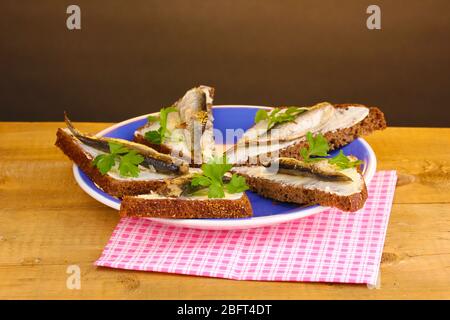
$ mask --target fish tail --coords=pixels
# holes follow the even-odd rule
[[[67,127],[74,136],[78,137],[83,136],[73,125],[71,121],[68,116],[67,112],[65,110],[64,112],[64,120],[66,124]]]

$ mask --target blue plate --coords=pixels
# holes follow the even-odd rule
[[[253,210],[253,217],[240,219],[152,219],[165,223],[178,225],[186,227],[212,229],[237,229],[259,227],[288,221],[304,217],[322,211],[325,207],[317,206],[301,207],[294,204],[283,203],[261,197],[253,192],[247,191]],[[226,137],[226,129],[241,129],[246,130],[252,126],[254,117],[258,109],[265,107],[253,106],[215,106],[213,110],[214,120],[214,127],[222,132],[223,137]],[[347,155],[352,154],[364,161],[363,174],[367,184],[372,178],[376,169],[376,158],[374,152],[364,139],[359,138],[341,149]],[[87,175],[74,165],[73,169],[75,178],[82,189],[99,201],[118,210],[120,206],[120,200],[105,193],[93,183]],[[146,123],[148,114],[124,121],[102,131],[97,135],[132,140],[135,130]],[[239,137],[231,141],[224,141],[228,144],[234,144]],[[215,140],[218,145],[224,142]],[[331,154],[334,155],[340,151],[336,150]]]

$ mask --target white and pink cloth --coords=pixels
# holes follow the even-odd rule
[[[244,280],[321,282],[354,283],[376,285],[381,257],[397,179],[396,171],[379,171],[368,186],[369,195],[364,208],[355,213],[345,213],[332,208],[311,216],[294,221],[273,226],[243,230],[204,230],[175,227],[140,218],[122,218],[113,233],[100,258],[94,263],[98,266],[135,270],[173,273]]]

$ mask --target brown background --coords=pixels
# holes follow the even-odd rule
[[[448,108],[450,79],[450,1],[329,1],[277,1],[273,0],[245,1],[190,1],[186,0],[162,1],[98,1],[88,0],[64,1],[50,0],[30,1],[2,0],[0,6],[0,120],[61,120],[63,110],[68,110],[74,120],[97,121],[116,121],[156,110],[171,103],[193,85],[208,84],[216,87],[216,104],[303,105],[325,100],[332,102],[356,102],[380,106],[386,114],[391,125],[449,126]],[[66,7],[70,4],[79,4],[82,12],[82,31],[69,31],[66,27]],[[379,4],[382,11],[382,31],[371,31],[366,28],[366,7],[371,4]]]

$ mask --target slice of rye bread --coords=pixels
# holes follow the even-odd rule
[[[332,132],[327,132],[323,134],[329,144],[331,150],[334,150],[348,144],[357,138],[363,136],[368,135],[377,130],[384,130],[387,126],[384,114],[378,107],[369,107],[369,114],[362,121],[351,127],[337,130]],[[306,140],[302,140],[297,143],[280,150],[279,153],[279,157],[288,157],[301,159],[300,151],[303,147],[307,147],[308,144]],[[346,108],[352,106],[364,106],[359,104],[335,104],[334,108]]]
[[[92,157],[89,157],[82,149],[76,141],[74,137],[62,129],[60,127],[57,132],[57,139],[55,145],[62,150],[64,154],[70,158],[75,164],[79,166],[82,171],[88,175],[95,184],[99,186],[102,190],[111,195],[120,198],[126,195],[134,195],[145,194],[157,189],[165,185],[164,180],[118,180],[108,175],[102,175],[98,169],[92,165]]]
[[[366,186],[364,183],[361,192],[346,196],[341,196],[333,193],[329,193],[318,189],[308,189],[298,186],[293,186],[273,181],[269,179],[258,177],[253,177],[239,172],[238,175],[243,176],[251,190],[262,196],[282,202],[287,202],[305,205],[313,205],[318,204],[324,206],[335,207],[341,210],[349,212],[353,212],[361,209],[364,205],[368,195]]]
[[[134,134],[133,141],[150,147],[156,150],[161,153],[170,154],[171,154],[172,149],[168,145],[164,144],[155,144],[148,141],[143,135],[139,134],[140,135]],[[144,127],[141,127],[137,129],[139,130],[143,128]],[[184,156],[181,153],[180,157]]]
[[[121,202],[120,213],[121,217],[141,217],[164,218],[182,219],[199,218],[243,218],[252,216],[252,208],[249,200],[244,192],[241,198],[234,200],[216,199],[194,200],[179,198],[146,199],[139,197],[125,196]]]

